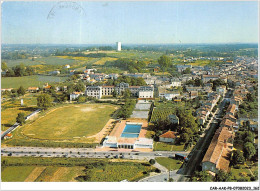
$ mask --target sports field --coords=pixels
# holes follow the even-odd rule
[[[116,106],[105,104],[86,104],[82,105],[73,105],[65,106],[58,108],[52,110],[45,115],[41,117],[34,122],[28,125],[23,128],[22,132],[25,136],[38,139],[62,140],[67,139],[78,139],[83,137],[87,137],[95,134],[102,130],[102,129],[110,118],[112,113],[116,110]]]

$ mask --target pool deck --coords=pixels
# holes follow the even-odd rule
[[[128,120],[122,120],[122,121],[117,123],[112,131],[109,136],[113,136],[117,137],[118,142],[131,143],[136,143],[134,142],[140,138],[145,138],[145,135],[147,131],[148,125],[148,124],[147,120],[137,119],[130,119]],[[127,122],[132,123],[142,123],[142,127],[140,131],[139,136],[136,138],[125,138],[121,137],[121,135],[125,127],[126,123],[129,123]]]

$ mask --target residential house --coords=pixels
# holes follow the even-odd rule
[[[176,138],[176,132],[170,131],[167,132],[159,136],[159,141],[162,142],[170,143],[174,143]]]
[[[229,171],[230,157],[233,147],[233,143],[234,135],[232,131],[229,128],[225,127],[219,127],[214,135],[206,153],[202,161],[202,170],[205,171],[209,171],[215,173],[216,173],[220,170],[227,172]]]
[[[39,88],[37,87],[28,87],[27,91],[33,93],[35,93],[39,91]]]
[[[171,123],[174,124],[179,124],[179,119],[176,115],[172,114],[171,113],[168,117]]]
[[[76,100],[79,96],[85,94],[81,92],[72,92],[74,93],[70,94],[70,101]]]

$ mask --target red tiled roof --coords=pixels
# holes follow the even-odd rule
[[[169,131],[161,135],[160,136],[160,137],[167,138],[175,138],[176,136],[176,132],[170,131]]]

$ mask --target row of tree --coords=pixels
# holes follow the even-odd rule
[[[3,62],[1,63],[2,69],[1,67],[2,71],[6,71],[6,75],[4,76],[9,77],[18,77],[34,75],[35,73],[35,71],[33,67],[29,66],[26,66],[25,68],[24,64],[21,64],[11,68],[8,68],[5,62]]]

